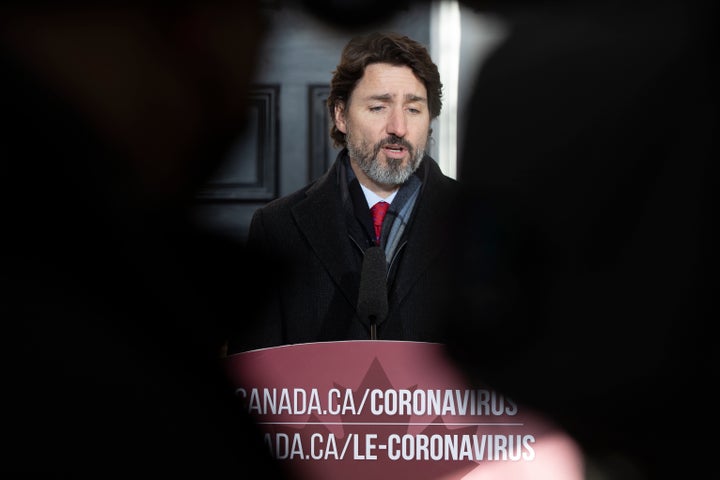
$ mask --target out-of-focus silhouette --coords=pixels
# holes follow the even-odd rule
[[[247,476],[260,470],[264,478],[283,478],[283,473],[270,457],[254,424],[241,412],[222,368],[220,357],[227,321],[240,322],[262,298],[262,291],[246,286],[245,277],[267,282],[257,264],[260,259],[229,240],[211,236],[195,228],[187,212],[197,189],[217,167],[226,149],[244,128],[246,98],[265,24],[256,2],[30,2],[5,3],[0,12],[0,74],[2,106],[2,196],[1,283],[3,444],[0,470],[100,478],[138,474]]]
[[[575,437],[588,455],[588,478],[693,478],[712,468],[712,453],[702,438],[713,429],[711,399],[717,361],[709,326],[717,314],[713,279],[716,271],[717,191],[717,18],[715,8],[706,2],[556,3],[550,6],[513,3],[513,8],[496,7],[510,23],[510,36],[482,65],[470,104],[466,138],[458,176],[467,196],[457,222],[458,281],[456,303],[448,324],[450,355],[473,380],[489,384],[547,415]]]

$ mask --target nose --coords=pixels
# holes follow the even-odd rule
[[[404,137],[407,133],[407,121],[405,117],[405,114],[402,108],[393,108],[390,113],[387,123],[386,128],[387,133],[393,135],[400,137]]]

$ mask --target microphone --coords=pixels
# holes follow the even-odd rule
[[[377,326],[385,320],[388,312],[387,283],[387,265],[384,250],[379,246],[373,246],[365,249],[361,273],[358,297],[357,311],[362,323],[369,327],[371,340],[377,340]]]

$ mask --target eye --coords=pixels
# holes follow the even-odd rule
[[[372,112],[376,112],[380,111],[385,107],[383,106],[370,106],[369,109]]]

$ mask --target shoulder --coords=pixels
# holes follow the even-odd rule
[[[338,194],[339,190],[337,177],[338,175],[338,162],[336,162],[320,177],[301,188],[293,192],[280,197],[269,202],[257,210],[265,212],[288,210],[312,197],[332,199]]]
[[[315,183],[311,183],[296,191],[274,199],[257,209],[257,212],[264,212],[262,213],[282,211],[291,209],[295,205],[307,197],[307,192]]]
[[[435,159],[426,154],[419,169],[423,172],[423,182],[434,184],[439,184],[448,189],[452,190],[456,190],[460,188],[459,182],[455,179],[447,175],[443,172]]]

